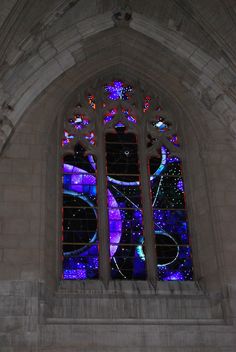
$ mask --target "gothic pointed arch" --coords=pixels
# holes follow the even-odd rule
[[[117,79],[106,83],[99,82],[95,88],[81,92],[79,100],[71,115],[66,118],[63,142],[64,163],[63,168],[63,278],[80,280],[101,278],[105,280],[113,279],[162,280],[192,280],[192,264],[184,192],[184,185],[181,166],[181,149],[178,139],[174,120],[161,104],[160,97],[145,92],[138,83],[131,84],[122,80]]]

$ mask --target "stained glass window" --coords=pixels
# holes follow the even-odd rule
[[[125,128],[118,126],[115,133],[110,133],[106,135],[106,157],[107,163],[108,195],[109,223],[110,240],[111,276],[115,279],[146,279],[146,273],[145,264],[140,258],[137,251],[138,247],[143,241],[142,211],[141,202],[141,191],[139,185],[139,169],[137,140],[135,135],[130,133],[125,133]]]
[[[63,186],[64,190],[63,203],[63,246],[64,260],[63,264],[64,268],[64,279],[85,279],[98,277],[98,251],[97,216],[96,195],[97,197],[96,182],[96,177],[95,173],[96,165],[94,161],[92,165],[89,161],[89,156],[86,157],[84,148],[77,144],[74,155],[65,157],[63,167]]]
[[[156,279],[164,281],[179,280],[193,280],[190,240],[188,227],[181,159],[181,147],[171,119],[165,113],[157,97],[144,94],[140,88],[119,80],[115,80],[96,88],[84,98],[84,91],[82,94],[84,103],[77,104],[71,115],[66,118],[64,136],[62,142],[64,152],[63,177],[63,278],[70,280],[96,279],[104,276],[103,270],[109,275],[108,279],[131,280],[144,280],[151,277],[148,262],[150,258],[150,243],[154,244],[151,256],[156,272]],[[144,218],[148,220],[150,226],[145,226]],[[104,207],[98,206],[104,203]],[[105,199],[105,203],[100,202]]]
[[[165,166],[161,172],[156,173],[161,162],[160,158],[151,158],[150,163],[152,201],[155,239],[156,245],[158,269],[158,276],[160,280],[191,280],[192,276],[192,271],[191,252],[189,244],[189,240],[186,211],[185,207],[184,188],[181,167],[181,163],[179,158],[171,155],[167,148],[162,147],[162,157],[165,156]]]

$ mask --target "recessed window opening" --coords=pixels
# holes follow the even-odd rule
[[[82,95],[72,114],[65,121],[65,129],[62,143],[64,156],[63,167],[63,280],[76,280],[97,279],[105,275],[114,280],[146,280],[153,276],[162,281],[176,281],[192,280],[192,262],[185,201],[184,184],[181,162],[181,147],[171,117],[166,114],[157,97],[145,95],[139,87],[134,87],[120,80],[116,80],[99,87],[95,90]]]

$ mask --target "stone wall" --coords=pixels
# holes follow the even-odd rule
[[[236,242],[235,232],[236,222],[235,117],[235,42],[234,29],[235,6],[228,1],[219,1],[216,13],[213,1],[184,2],[174,1],[131,1],[128,9],[122,2],[94,1],[88,6],[87,1],[65,1],[37,2],[20,0],[2,27],[0,38],[1,47],[0,86],[0,140],[2,149],[0,163],[0,352],[114,351],[201,352],[234,352],[236,344],[235,324],[236,312],[236,268],[235,264]],[[76,102],[79,90],[99,80],[111,79],[117,76],[138,81],[156,93],[176,123],[184,152],[183,163],[190,228],[193,252],[195,283],[158,283],[155,288],[147,283],[111,283],[106,288],[99,282],[84,283],[60,281],[61,265],[60,229],[61,219],[60,142],[65,114],[69,113]],[[121,20],[115,15],[121,9]],[[126,20],[127,10],[132,19]]]

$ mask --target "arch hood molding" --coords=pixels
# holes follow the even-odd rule
[[[192,36],[199,27],[206,37],[208,28],[199,24],[201,20],[192,20],[188,36],[184,24],[179,30],[171,16],[162,21],[154,10],[152,17],[146,10],[141,14],[140,4],[133,5],[132,14],[132,19],[126,26],[114,24],[113,17],[115,10],[114,5],[106,6],[101,0],[96,6],[93,2],[88,14],[82,1],[72,1],[70,6],[65,2],[50,2],[50,10],[45,4],[38,14],[37,21],[32,2],[28,2],[27,7],[22,0],[10,13],[9,21],[14,14],[20,20],[26,10],[32,13],[32,21],[27,20],[24,28],[13,35],[4,21],[2,28],[5,35],[1,35],[4,61],[1,66],[1,118],[2,122],[0,140],[3,147],[23,114],[37,97],[44,93],[47,87],[57,84],[58,80],[77,76],[79,80],[83,81],[82,75],[78,76],[80,71],[87,69],[87,78],[106,67],[123,63],[131,69],[136,68],[137,72],[171,90],[171,94],[180,95],[182,100],[195,102],[210,118],[220,123],[223,129],[228,129],[234,135],[234,113],[235,103],[233,66],[222,55],[216,39],[209,37],[207,41],[198,41]],[[179,6],[177,1],[177,8],[184,18],[191,9]],[[212,53],[207,49],[210,44],[212,48]],[[226,84],[231,88],[226,90]],[[14,25],[16,30],[18,21]]]

